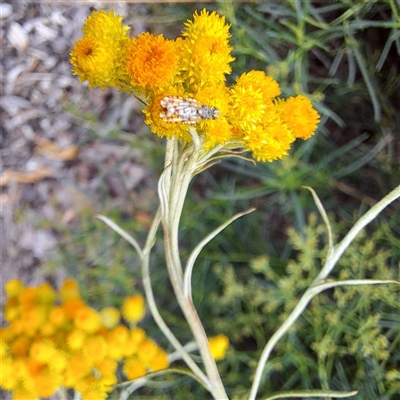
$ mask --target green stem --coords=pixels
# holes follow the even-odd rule
[[[167,202],[162,206],[165,210],[162,216],[167,267],[173,289],[179,305],[191,330],[199,349],[208,377],[208,383],[207,387],[214,398],[219,400],[228,399],[214,359],[211,354],[206,333],[190,296],[185,296],[183,288],[183,277],[182,268],[179,251],[179,223],[184,203],[190,182],[195,173],[197,166],[197,149],[192,148],[183,148],[179,155],[179,159],[171,164],[177,168],[171,171],[171,180],[168,182],[165,178],[160,184],[159,189],[161,202]]]
[[[161,218],[160,210],[158,210],[148,234],[145,246],[143,250],[142,267],[142,277],[147,303],[150,311],[155,321],[162,332],[192,371],[202,382],[206,387],[208,384],[208,379],[171,331],[159,313],[155,300],[151,284],[149,262],[151,248],[153,247],[155,241],[155,237]]]

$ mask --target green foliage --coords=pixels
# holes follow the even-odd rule
[[[44,272],[50,279],[61,268],[65,268],[67,275],[76,279],[79,284],[83,298],[97,309],[110,305],[121,306],[124,297],[131,295],[134,288],[139,291],[141,286],[141,276],[140,263],[137,256],[129,245],[121,238],[99,221],[95,219],[93,212],[86,211],[79,217],[80,228],[75,230],[68,229],[59,224],[58,231],[63,234],[63,239],[60,243],[58,255],[47,262],[44,266]],[[109,217],[118,219],[124,229],[131,230],[136,229],[137,223],[122,221],[116,212],[111,212]]]
[[[388,399],[398,394],[399,382],[395,372],[399,357],[400,328],[399,321],[400,302],[397,285],[371,285],[367,286],[344,286],[319,294],[311,303],[286,337],[277,344],[273,355],[265,370],[265,382],[261,392],[265,395],[275,390],[306,388],[340,390],[359,389],[359,399],[373,398]],[[226,382],[228,387],[233,387],[233,397],[242,395],[261,352],[267,341],[296,305],[300,296],[319,272],[326,253],[325,238],[325,227],[317,223],[315,216],[311,213],[305,233],[289,230],[289,240],[297,252],[297,258],[289,262],[285,271],[279,271],[266,254],[251,259],[247,271],[232,265],[216,265],[214,271],[221,281],[221,292],[211,295],[214,330],[228,334],[232,342],[232,348],[226,362],[232,366]],[[370,236],[361,235],[347,251],[334,272],[338,279],[399,279],[390,264],[394,261],[389,250],[376,245],[381,237],[386,235],[387,227],[383,226]],[[333,228],[340,234],[345,232],[337,223]]]
[[[337,238],[347,232],[355,218],[396,185],[400,174],[398,135],[400,24],[400,8],[395,0],[317,2],[285,0],[247,3],[221,1],[206,7],[224,14],[232,25],[232,44],[234,48],[233,79],[243,71],[251,69],[265,70],[277,79],[286,96],[307,92],[322,115],[319,131],[313,139],[299,145],[281,162],[258,164],[226,161],[197,177],[186,204],[181,226],[182,254],[184,260],[198,241],[236,212],[255,206],[257,211],[230,226],[203,250],[195,266],[193,295],[207,332],[227,334],[233,344],[225,360],[219,363],[221,374],[232,399],[245,399],[262,347],[294,306],[323,263],[326,252],[325,229],[310,212],[316,209],[311,197],[301,186],[308,185],[316,190],[327,210],[341,222],[334,225]],[[395,285],[339,287],[317,295],[290,332],[278,344],[265,370],[265,380],[260,392],[265,395],[275,390],[299,388],[359,389],[358,399],[395,400],[400,392],[399,355],[399,291]],[[49,275],[62,266],[79,281],[85,295],[96,307],[120,303],[123,297],[141,288],[139,263],[133,249],[88,212],[72,228],[54,227],[63,237],[60,256],[46,264]],[[336,279],[360,278],[399,279],[400,239],[399,206],[394,204],[348,249],[334,272]],[[71,110],[87,129],[87,142],[96,139],[119,141],[146,153],[143,162],[151,170],[162,171],[164,141],[141,132],[130,135],[122,134],[117,127],[101,128],[93,115],[82,117],[77,110]],[[151,260],[151,276],[157,302],[165,319],[183,343],[191,338],[174,299],[166,274],[160,237]],[[132,398],[173,399],[207,398],[205,391],[189,378],[169,374],[141,389]],[[182,30],[182,21],[191,16],[195,5],[150,5],[148,23],[152,31],[172,38]],[[146,231],[147,227],[136,222],[134,217],[114,209],[105,188],[93,201],[98,209],[140,240],[137,233]]]
[[[286,96],[307,92],[322,115],[319,131],[313,139],[295,146],[288,160],[252,166],[245,162],[227,161],[222,167],[234,173],[239,187],[236,193],[237,198],[265,197],[264,208],[266,213],[276,201],[286,206],[282,210],[295,208],[296,213],[296,227],[301,229],[304,224],[304,216],[300,213],[311,204],[295,193],[302,184],[316,189],[328,210],[339,205],[351,214],[358,207],[360,200],[370,205],[391,190],[398,182],[400,171],[398,160],[398,150],[394,148],[396,134],[399,130],[397,114],[400,89],[399,67],[400,43],[399,38],[400,12],[398,3],[388,0],[378,2],[345,0],[317,3],[306,1],[259,2],[255,4],[220,2],[220,12],[226,15],[232,24],[232,39],[236,57],[233,69],[238,75],[249,68],[265,70],[277,79]]]

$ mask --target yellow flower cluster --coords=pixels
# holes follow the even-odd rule
[[[51,396],[59,387],[72,388],[81,394],[83,400],[98,400],[105,399],[107,394],[117,382],[117,366],[122,364],[122,369],[127,379],[132,379],[145,375],[147,371],[155,371],[167,368],[169,364],[167,354],[139,328],[134,325],[144,316],[144,305],[142,296],[133,296],[125,299],[122,309],[122,314],[130,327],[120,323],[120,313],[116,308],[108,307],[98,312],[86,305],[80,297],[79,289],[75,281],[71,279],[65,280],[58,294],[46,283],[36,287],[24,287],[20,281],[15,279],[8,282],[5,288],[7,299],[4,309],[4,315],[9,326],[0,329],[0,385],[4,390],[12,391],[14,400],[34,399]]]
[[[307,98],[301,95],[284,100],[276,98],[281,92],[278,83],[262,71],[252,71],[242,74],[231,87],[226,85],[226,75],[231,73],[230,63],[235,60],[231,55],[229,26],[222,15],[204,10],[194,13],[193,20],[187,21],[181,37],[170,41],[161,35],[155,36],[147,32],[130,39],[126,33],[127,27],[122,26],[121,17],[116,16],[112,11],[108,14],[103,11],[93,13],[87,20],[83,29],[84,38],[78,41],[71,53],[74,74],[79,75],[81,81],[87,80],[90,86],[113,87],[117,86],[143,99],[147,106],[144,111],[145,122],[157,136],[176,137],[190,142],[189,125],[177,117],[171,121],[163,117],[165,111],[160,101],[167,96],[182,97],[195,99],[196,103],[219,109],[218,117],[207,119],[199,117],[195,126],[202,138],[207,151],[219,146],[243,148],[251,152],[258,161],[273,161],[286,155],[292,144],[298,137],[305,140],[313,135],[319,122],[319,115]]]

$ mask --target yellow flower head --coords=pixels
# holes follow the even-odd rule
[[[206,84],[214,84],[225,81],[225,75],[231,73],[231,68],[229,64],[235,59],[231,55],[232,47],[229,46],[228,40],[230,36],[229,31],[230,25],[225,24],[225,17],[220,17],[214,10],[211,14],[207,10],[203,9],[199,15],[196,10],[193,17],[193,21],[188,20],[185,24],[186,28],[182,33],[185,38],[183,42],[181,57],[182,73],[183,78],[187,80],[190,85],[199,86]]]
[[[54,302],[56,298],[56,294],[53,288],[46,282],[37,287],[37,293],[36,297],[38,303],[45,304],[49,306],[51,306]]]
[[[161,100],[166,96],[181,96],[183,92],[183,88],[174,87],[168,92],[160,93],[150,100],[148,106],[143,111],[146,117],[144,122],[148,125],[153,133],[160,137],[166,136],[169,139],[173,137],[180,138],[186,141],[192,140],[188,133],[188,125],[181,123],[173,123],[164,121],[160,116],[160,115],[164,110],[161,105]]]
[[[113,9],[107,14],[103,9],[88,17],[83,28],[84,37],[76,42],[74,47],[70,54],[73,67],[73,74],[79,76],[81,82],[87,80],[90,88],[98,86],[104,90],[107,86],[111,87],[126,86],[125,58],[129,37],[126,32],[130,28],[126,26],[122,26],[122,17],[114,15]]]
[[[150,361],[149,368],[154,371],[158,371],[164,369],[166,369],[169,365],[169,360],[167,355],[165,351],[159,347],[158,350],[152,360]]]
[[[120,313],[118,309],[114,307],[106,307],[100,311],[100,316],[103,324],[107,329],[111,329],[115,327],[118,323],[120,319]]]
[[[30,376],[26,378],[24,382],[27,387],[37,396],[34,397],[50,397],[57,389],[60,383],[59,377],[40,364],[34,365],[36,363],[32,360],[28,360],[27,365],[28,370]]]
[[[255,125],[252,129],[246,130],[243,139],[246,148],[251,151],[254,157],[259,161],[265,162],[266,161],[271,162],[281,158],[288,154],[291,144],[294,140],[291,130],[284,124],[280,118],[279,112],[274,107],[269,110],[260,123]]]
[[[279,102],[278,104],[281,114],[282,121],[287,124],[288,128],[292,131],[294,137],[305,140],[311,137],[314,133],[320,120],[319,115],[312,105],[309,99],[299,94],[298,96],[289,98],[285,101]]]
[[[79,329],[73,329],[73,330],[69,332],[68,336],[66,338],[66,343],[68,347],[72,350],[80,350],[83,346],[86,337],[86,333],[83,330]]]
[[[112,87],[117,87],[119,83],[118,74],[119,57],[118,48],[113,48],[110,43],[101,39],[90,37],[86,37],[77,41],[74,48],[71,52],[71,63],[74,67],[73,74],[78,75],[81,82],[88,81],[90,88],[98,86],[104,90],[107,86]]]
[[[19,317],[21,312],[21,308],[17,297],[13,297],[6,301],[4,308],[5,308],[5,312],[4,314],[6,321],[11,322]]]
[[[6,296],[10,299],[16,297],[18,297],[22,291],[24,287],[23,283],[18,279],[13,279],[9,281],[8,281],[5,286],[5,290]]]
[[[65,369],[66,374],[65,379],[64,385],[73,387],[81,378],[90,373],[92,366],[91,362],[85,356],[81,355],[73,355],[68,359],[66,368]]]
[[[57,306],[52,309],[49,314],[49,319],[51,323],[58,327],[61,327],[67,320],[67,316],[65,311],[63,307],[59,306]]]
[[[225,81],[225,75],[231,73],[231,68],[229,64],[235,59],[230,55],[232,48],[219,38],[205,36],[192,43],[187,39],[183,41],[184,46],[183,49],[184,51],[182,59],[182,75],[194,88],[206,84],[215,84]]]
[[[55,353],[55,349],[54,345],[51,341],[47,340],[38,340],[34,342],[33,342],[30,348],[30,353],[29,353],[31,358],[43,363],[46,363],[50,361],[53,357]]]
[[[251,71],[248,73],[243,73],[237,80],[235,84],[231,89],[231,113],[230,118],[233,125],[238,127],[246,131],[254,130],[255,125],[261,122],[265,114],[269,112],[273,107],[272,99],[280,94],[280,89],[278,84],[272,77],[266,76],[264,72],[260,71]]]
[[[139,346],[145,339],[146,341],[146,335],[145,331],[141,329],[136,327],[129,332],[129,336],[127,344],[125,350],[125,352],[127,356],[131,356],[136,354]]]
[[[117,360],[121,358],[126,355],[127,344],[129,337],[129,332],[128,328],[122,325],[118,325],[110,331],[107,336],[108,350],[108,356],[114,360]]]
[[[31,340],[26,337],[22,336],[21,336],[17,338],[10,344],[10,346],[12,354],[16,357],[26,357],[29,353],[30,346],[31,344]]]
[[[34,336],[41,326],[46,320],[47,314],[46,310],[42,307],[38,307],[25,311],[22,320],[23,325],[23,329],[25,334],[30,336]]]
[[[96,332],[102,327],[101,320],[99,313],[87,306],[84,307],[82,307],[77,311],[74,319],[75,325],[78,329],[81,329],[87,333],[92,334]]]
[[[223,359],[229,346],[229,340],[225,335],[219,334],[218,336],[212,337],[208,339],[209,346],[212,356],[217,360]]]
[[[88,16],[85,22],[82,30],[85,37],[90,37],[103,39],[109,41],[114,41],[125,40],[126,36],[126,32],[131,28],[128,26],[122,26],[122,16],[115,15],[112,9],[108,14],[103,10],[98,11],[94,11],[92,15]]]
[[[145,313],[144,305],[144,301],[143,297],[139,295],[127,297],[124,301],[122,308],[122,313],[125,319],[131,323],[135,324],[143,318]]]
[[[123,368],[123,370],[128,379],[132,380],[145,375],[146,373],[146,367],[142,364],[138,358],[134,356],[135,357],[130,357],[126,359]]]
[[[95,361],[94,366],[96,370],[100,375],[99,379],[99,383],[100,383],[107,386],[113,385],[117,383],[116,371],[117,367],[117,362],[109,358],[103,358],[105,359]]]
[[[169,361],[167,355],[161,347],[151,339],[148,338],[141,342],[138,348],[137,355],[140,360],[142,364],[146,366],[146,368],[156,371],[167,368],[169,364]]]
[[[229,32],[230,25],[225,23],[225,16],[220,16],[214,11],[211,13],[204,8],[199,15],[196,9],[193,16],[193,20],[189,20],[184,23],[185,29],[182,33],[183,36],[188,38],[189,40],[193,42],[198,39],[207,36],[211,37],[215,37],[223,40],[227,40],[232,36]]]
[[[179,72],[179,64],[178,49],[175,41],[166,39],[161,35],[155,36],[147,32],[140,34],[135,38],[131,39],[126,61],[126,69],[129,76],[131,85],[135,87],[144,94],[148,94],[156,91],[173,84]]]
[[[219,111],[219,117],[215,119],[204,120],[199,122],[198,126],[198,130],[204,133],[205,137],[205,146],[208,151],[218,144],[223,145],[232,138],[232,130],[227,118],[230,110],[230,97],[228,89],[225,85],[221,83],[217,85],[208,85],[200,88],[194,97],[203,104],[212,107],[216,107]]]
[[[103,360],[106,356],[108,351],[108,346],[106,340],[102,337],[98,335],[92,337],[88,337],[85,341],[82,349],[83,353],[86,357],[92,361],[99,361]]]
[[[65,301],[76,298],[79,298],[80,296],[79,286],[75,280],[71,278],[67,278],[69,279],[64,280],[59,291],[61,299],[65,302]]]

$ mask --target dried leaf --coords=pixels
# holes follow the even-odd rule
[[[36,145],[35,152],[41,154],[50,159],[57,160],[71,160],[76,159],[79,153],[79,150],[77,146],[71,146],[64,148],[61,147],[55,143],[49,140],[42,138],[37,137],[35,140]]]
[[[22,183],[34,183],[53,176],[55,172],[51,168],[43,166],[31,171],[23,171],[7,170],[3,172],[0,176],[0,187],[5,186],[13,182]]]

